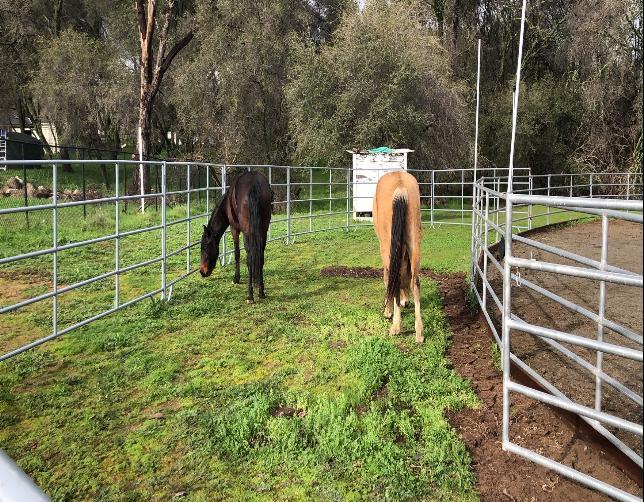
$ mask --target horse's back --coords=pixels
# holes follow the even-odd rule
[[[249,203],[252,189],[256,190],[263,230],[266,231],[270,222],[271,214],[272,194],[268,180],[262,173],[255,171],[247,171],[238,176],[231,188],[233,192],[233,203],[230,211],[235,213],[233,221],[238,222],[240,229],[245,233],[249,231],[249,224],[250,220],[249,209]]]
[[[376,193],[373,203],[373,217],[374,225],[378,234],[381,232],[388,233],[390,228],[393,201],[397,193],[400,196],[405,195],[407,200],[408,215],[417,215],[420,222],[420,193],[418,184],[416,178],[409,173],[401,170],[389,172],[383,175],[379,180],[376,189]]]

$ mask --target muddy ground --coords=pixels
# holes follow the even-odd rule
[[[502,375],[494,362],[491,333],[481,313],[472,312],[466,301],[467,286],[465,274],[440,274],[424,269],[422,275],[438,282],[453,340],[447,356],[456,371],[470,381],[482,404],[478,409],[465,409],[449,414],[450,423],[459,433],[471,454],[479,492],[483,500],[534,501],[542,500],[587,501],[609,500],[608,498],[533,463],[503,451],[501,447],[502,395]],[[521,396],[513,396],[511,434],[516,443],[529,445],[534,450],[641,497],[642,488],[614,464],[602,449],[582,437],[576,428],[548,406]],[[382,270],[369,268],[330,267],[322,270],[323,275],[378,278],[382,276]]]

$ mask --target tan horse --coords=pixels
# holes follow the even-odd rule
[[[380,250],[384,271],[384,281],[386,290],[384,316],[391,319],[393,310],[393,321],[389,334],[396,335],[400,333],[401,317],[400,307],[407,305],[410,295],[410,286],[413,285],[413,295],[415,307],[415,324],[416,342],[424,342],[423,327],[420,309],[420,281],[419,277],[420,265],[421,221],[419,188],[416,180],[412,175],[403,171],[395,171],[383,175],[378,182],[373,203],[373,222],[380,244]]]

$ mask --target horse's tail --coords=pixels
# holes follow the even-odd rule
[[[395,189],[392,204],[392,220],[390,246],[389,273],[388,278],[386,298],[386,303],[389,304],[393,300],[399,301],[400,296],[401,270],[403,259],[403,250],[405,242],[405,236],[408,201],[408,197],[406,188],[403,187]]]
[[[254,181],[249,192],[249,209],[250,231],[250,249],[247,250],[250,256],[250,261],[252,269],[252,280],[253,284],[258,285],[261,283],[262,271],[264,259],[263,252],[265,245],[265,236],[262,230],[260,206],[260,188],[259,183]]]

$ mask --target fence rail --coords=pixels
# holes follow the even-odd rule
[[[615,429],[624,430],[642,438],[642,425],[606,411],[602,387],[607,385],[638,407],[640,418],[643,400],[641,395],[616,378],[606,373],[603,363],[605,353],[642,363],[642,335],[622,324],[620,319],[608,319],[606,315],[607,292],[606,284],[613,283],[642,289],[642,274],[607,264],[609,219],[623,220],[642,224],[641,180],[626,175],[612,174],[611,192],[606,194],[606,187],[596,184],[598,177],[590,174],[587,181],[565,175],[569,183],[556,186],[568,193],[556,194],[552,176],[546,176],[546,185],[535,189],[536,176],[532,176],[531,191],[515,188],[511,194],[497,188],[503,183],[494,178],[482,178],[475,183],[472,228],[471,287],[502,353],[504,386],[503,448],[620,500],[642,500],[611,485],[515,443],[510,437],[510,419],[511,393],[517,393],[576,414],[641,469],[643,464],[641,455],[619,438]],[[542,341],[556,354],[585,370],[594,383],[594,407],[581,404],[578,396],[567,395],[513,352],[512,334],[516,332],[527,333]],[[553,214],[569,215],[573,218],[585,215],[601,218],[601,257],[598,261],[522,235],[518,221],[524,222],[522,217],[516,218],[516,207],[527,208],[529,218],[526,227],[531,228],[550,224]],[[597,324],[595,338],[541,326],[537,321],[521,319],[513,307],[513,297],[519,287],[524,287]],[[520,271],[529,269],[591,280],[599,285],[598,311],[593,311],[523,277]],[[519,243],[575,263],[568,265],[513,256],[513,243]],[[547,392],[540,391],[514,382],[511,378],[511,365],[515,365]],[[574,351],[575,346],[595,351],[595,361],[589,361]],[[615,333],[623,343],[605,342],[605,332]],[[535,218],[533,208],[546,206],[546,218]],[[493,283],[493,278],[503,276],[501,292]]]

